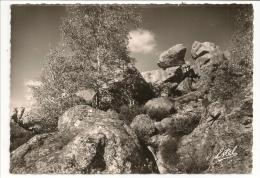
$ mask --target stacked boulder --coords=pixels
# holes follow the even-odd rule
[[[227,52],[223,52],[220,48],[220,47],[210,42],[201,42],[195,41],[192,46],[191,53],[192,59],[192,67],[197,75],[200,76],[200,80],[194,84],[194,88],[198,89],[202,91],[206,91],[210,86],[214,79],[214,75],[218,68],[223,62],[224,61],[228,59],[230,54]]]
[[[160,68],[165,69],[172,67],[180,66],[184,64],[185,64],[185,59],[184,61],[186,51],[186,47],[182,44],[178,44],[165,51],[160,55],[158,63],[157,63]]]
[[[183,136],[191,133],[198,125],[201,119],[203,111],[201,102],[199,101],[200,93],[192,90],[191,80],[198,78],[193,69],[185,63],[185,59],[186,47],[181,44],[177,44],[160,55],[158,65],[161,69],[141,73],[146,81],[159,90],[159,93],[157,90],[157,97],[150,100],[144,105],[146,111],[146,115],[140,115],[135,117],[131,124],[132,129],[136,132],[139,139],[148,149],[153,155],[160,173],[179,172],[175,169],[174,164],[178,162],[176,152],[178,149],[178,142]]]
[[[159,97],[151,100],[146,103],[145,108],[147,113],[145,116],[144,114],[136,116],[133,120],[130,126],[136,133],[139,139],[143,144],[153,155],[160,173],[174,173],[178,172],[178,169],[175,169],[175,164],[174,162],[178,163],[178,156],[176,153],[179,148],[178,147],[179,140],[185,135],[190,134],[198,125],[201,119],[203,111],[201,104],[201,102],[191,102],[185,105],[181,110],[177,110],[176,103],[180,103],[177,98],[174,100],[170,98],[163,97]],[[188,99],[186,97],[186,102]],[[184,96],[189,97],[191,96]]]
[[[223,65],[225,61],[230,59],[230,53],[221,51],[219,47],[213,43],[207,42],[203,43],[196,41],[192,44],[191,55],[191,63],[189,75],[186,74],[181,82],[174,85],[176,88],[174,92],[179,89],[185,89],[185,82],[189,82],[188,76],[193,76],[190,85],[194,88],[186,93],[181,93],[181,95],[172,97],[168,95],[152,99],[145,104],[147,115],[137,115],[131,124],[132,129],[136,132],[139,138],[153,155],[160,173],[249,173],[252,168],[252,94],[250,85],[245,89],[245,93],[249,93],[245,99],[241,100],[241,105],[236,108],[231,108],[231,111],[227,112],[227,107],[218,101],[212,101],[207,91],[209,90],[216,71],[220,65]],[[178,65],[185,65],[179,57],[178,61],[176,56],[180,57],[184,55],[176,55],[176,51],[171,50],[182,49],[177,47],[170,50],[162,54],[158,63],[163,70],[159,69],[154,71],[144,72],[143,75],[147,82],[163,85],[175,81],[173,80],[165,80],[165,75],[154,75],[152,74],[166,73],[167,67],[174,67],[173,63],[169,62],[171,58]],[[228,150],[233,151],[235,155],[230,159],[219,159],[218,156]]]
[[[157,64],[160,68],[160,69],[149,71],[143,72],[142,75],[146,81],[147,82],[151,84],[154,88],[157,94],[157,96],[174,96],[179,95],[181,91],[176,90],[179,84],[188,77],[193,75],[191,75],[192,71],[189,66],[190,65],[185,64],[185,59],[186,47],[182,44],[178,44],[165,51],[161,54],[157,63]],[[179,87],[182,91],[184,87]]]

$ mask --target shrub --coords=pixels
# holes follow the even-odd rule
[[[239,104],[239,102],[244,96],[243,92],[249,83],[252,82],[253,68],[253,42],[252,44],[253,36],[253,10],[252,5],[245,5],[241,6],[235,6],[233,10],[236,21],[235,22],[235,26],[237,30],[234,33],[231,41],[231,45],[229,49],[231,52],[231,57],[220,66],[211,77],[213,82],[209,92],[210,95],[213,100],[219,100],[230,107],[234,105]]]
[[[100,5],[95,5],[91,6],[67,6],[67,16],[63,18],[60,29],[61,37],[60,45],[50,51],[46,59],[40,78],[41,85],[36,87],[32,87],[33,95],[36,100],[43,118],[49,118],[55,120],[64,113],[67,109],[76,105],[73,98],[73,94],[84,89],[91,89],[98,90],[102,85],[115,77],[116,71],[120,69],[124,70],[128,63],[133,63],[133,58],[129,56],[129,52],[127,48],[129,38],[128,34],[130,30],[130,26],[137,27],[139,23],[139,19],[132,6]]]

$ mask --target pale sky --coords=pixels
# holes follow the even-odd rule
[[[187,6],[183,7],[173,6],[151,5],[139,7],[143,21],[142,29],[135,29],[130,32],[131,40],[129,44],[129,48],[131,52],[131,56],[135,57],[137,62],[136,66],[141,71],[153,70],[158,68],[157,64],[157,60],[160,53],[174,45],[180,43],[184,44],[187,48],[186,58],[190,58],[190,47],[195,40],[203,42],[208,41],[213,42],[218,45],[223,49],[228,47],[234,28],[234,18],[232,15],[232,8],[229,6]],[[59,26],[62,18],[65,16],[65,6],[12,6],[11,35],[11,100],[12,106],[22,106],[28,104],[28,90],[25,84],[36,80],[39,76],[43,63],[44,59],[47,54],[50,47],[54,47],[60,40]]]

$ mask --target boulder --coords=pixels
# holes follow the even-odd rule
[[[101,123],[105,120],[111,122],[111,124],[115,123],[123,125],[123,121],[118,121],[118,115],[117,113],[113,113],[109,111],[108,112],[97,109],[92,108],[91,106],[85,105],[78,105],[68,110],[59,118],[58,125],[58,131],[64,133],[68,134],[75,135],[79,133],[86,128],[88,128],[95,123],[95,125],[99,124],[100,121]]]
[[[176,93],[180,94],[178,95],[183,95],[188,93],[194,90],[192,85],[193,83],[193,79],[188,77],[186,78],[178,85],[176,89]]]
[[[252,112],[252,97],[248,96],[246,99],[242,100],[240,106],[232,109],[230,113],[228,113],[226,108],[218,102],[210,103],[207,110],[195,105],[190,102],[186,107],[182,109],[183,112],[178,113],[166,118],[159,122],[154,123],[157,129],[159,134],[149,139],[153,140],[157,165],[160,173],[215,173],[219,174],[224,173],[250,173],[252,169],[252,115],[248,114]],[[175,132],[178,128],[182,130],[182,132]],[[196,117],[201,117],[206,119],[200,119]],[[178,121],[183,124],[178,125]],[[228,158],[227,153],[231,154]]]
[[[177,137],[189,134],[193,131],[193,129],[197,127],[201,118],[201,112],[199,111],[194,110],[190,111],[184,112],[174,114],[166,118],[165,118],[159,122],[156,122],[155,125],[160,134],[167,133],[165,134],[169,135]]]
[[[203,122],[189,135],[185,136],[181,139],[178,151],[180,162],[189,163],[184,166],[181,167],[181,171],[187,171],[191,173],[201,172],[206,173],[250,173],[252,168],[252,123],[245,124],[244,121],[251,117],[246,115],[246,111],[241,108],[242,104],[237,108],[233,108],[230,114],[225,113],[225,108],[220,111],[224,114],[214,120],[210,117]],[[233,151],[232,157],[230,158],[225,157],[224,152],[227,152],[228,150]],[[187,152],[191,152],[191,155],[187,156]]]
[[[177,153],[178,149],[178,145],[181,139],[184,135],[188,135],[194,132],[193,131],[199,124],[204,112],[201,102],[196,102],[198,101],[193,99],[190,101],[185,99],[186,104],[176,113],[169,116],[165,118],[160,121],[155,122],[154,125],[156,129],[156,135],[151,136],[149,139],[149,144],[150,150],[155,154],[153,154],[156,161],[157,166],[160,173],[185,173],[178,170],[176,166],[179,162],[179,156]]]
[[[177,66],[179,67],[171,67],[164,70],[159,69],[150,71],[143,72],[141,73],[143,77],[147,83],[156,84],[160,84],[168,82],[175,83],[179,83],[183,80],[184,76],[184,74],[181,68],[181,67]]]
[[[95,101],[97,92],[95,90],[91,89],[87,89],[85,90],[81,90],[77,92],[76,91],[76,96],[81,97],[79,98],[85,99],[83,100],[87,103],[86,104],[93,106],[92,105]]]
[[[199,81],[194,84],[194,88],[199,90],[201,91],[205,91],[209,88],[215,77],[214,76],[220,65],[224,64],[223,63],[226,59],[224,56],[223,51],[221,51],[219,47],[213,43],[206,42],[202,43],[195,41],[192,48],[191,53],[194,59],[192,66],[191,66],[194,70],[195,74],[199,76]]]
[[[158,63],[157,63],[160,68],[165,69],[170,67],[179,66],[186,63],[184,59],[186,51],[186,47],[182,44],[178,44],[165,51],[160,55]]]
[[[224,60],[225,60],[223,51],[220,50],[219,46],[215,45],[214,43],[206,42],[202,43],[195,41],[191,50],[191,55],[193,56],[195,65],[191,66],[195,68],[197,74],[198,72],[198,70],[202,70],[204,68],[208,68],[209,66],[216,65]],[[228,53],[228,51],[224,52],[227,53]]]
[[[205,42],[201,43],[202,42],[195,41],[192,45],[191,52],[191,57],[192,55],[193,59],[197,59],[197,58],[202,56],[208,53],[212,53],[217,47],[214,43],[209,42]]]
[[[177,91],[176,93],[176,88],[178,87],[178,83],[171,83],[167,82],[169,83],[164,83],[156,87],[159,87],[157,88],[158,92],[157,90],[158,95],[156,96],[165,97],[170,97],[178,95]]]
[[[148,115],[153,119],[157,120],[161,120],[166,117],[175,112],[175,109],[174,102],[173,102],[167,97],[158,97],[160,98],[155,98],[148,101],[144,106],[145,109]]]
[[[147,147],[150,138],[157,133],[157,131],[154,124],[155,122],[149,116],[149,115],[142,114],[137,116],[136,116],[133,120],[130,126],[134,130],[138,137],[140,141],[146,145]]]
[[[117,110],[123,105],[128,105],[128,106],[144,104],[147,101],[155,96],[155,94],[151,85],[146,82],[138,70],[133,66],[128,66],[126,70],[125,70],[121,73],[115,78],[102,86],[99,90],[97,96],[97,104],[98,108],[103,110],[112,109]]]
[[[227,50],[226,49],[223,53],[225,61],[226,60],[231,60],[231,52]]]
[[[161,174],[174,173],[176,172],[172,172],[172,167],[174,167],[178,161],[178,157],[176,153],[178,147],[179,138],[171,137],[173,136],[162,134],[164,135],[157,135],[152,137],[151,140],[153,140],[154,145],[155,149],[155,154],[154,154],[157,166],[160,173]]]
[[[137,137],[130,127],[124,124],[124,122],[112,117],[110,113],[96,109],[86,105],[78,105],[66,111],[59,121],[59,131],[47,134],[37,135],[11,153],[11,164],[10,173],[21,173],[25,174],[40,173],[114,173],[140,173],[145,172],[144,168],[146,163]]]
[[[176,97],[189,92],[195,90],[194,84],[198,81],[199,77],[190,66],[185,64],[181,66],[168,68],[165,70],[158,69],[156,70],[143,72],[142,75],[146,81],[147,82],[153,85],[153,90],[154,90],[157,96],[166,97],[164,96],[172,97]]]
[[[173,100],[175,104],[175,109],[178,111],[182,111],[186,109],[187,107],[191,106],[191,108],[193,107],[197,108],[198,107],[202,107],[201,105],[201,101],[203,97],[204,96],[202,92],[198,91],[193,91],[191,92],[190,92],[181,96],[174,98]]]

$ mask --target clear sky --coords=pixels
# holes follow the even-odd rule
[[[229,6],[182,6],[180,7],[176,6],[154,5],[145,6],[139,7],[143,21],[142,29],[136,29],[130,32],[131,40],[129,46],[131,52],[131,56],[135,57],[137,61],[136,66],[141,71],[153,70],[158,68],[156,64],[158,57],[160,53],[174,45],[180,43],[184,44],[187,48],[186,58],[190,58],[190,47],[195,40],[200,41],[208,41],[216,43],[223,49],[228,47],[234,28],[234,18],[232,15],[232,8]],[[59,27],[62,19],[66,14],[64,6],[13,6],[12,10],[11,29],[11,100],[12,106],[20,106],[28,104],[27,98],[29,93],[26,84],[38,79],[43,63],[44,59],[47,54],[50,47],[54,47],[59,42],[60,38]]]

